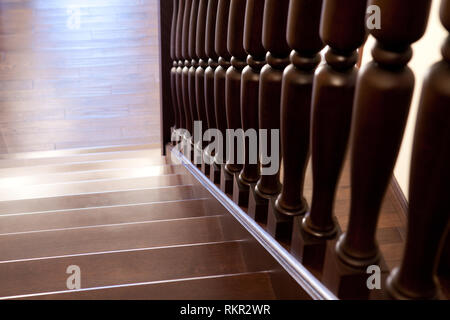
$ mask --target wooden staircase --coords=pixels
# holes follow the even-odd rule
[[[180,165],[173,164],[160,154],[160,149],[145,145],[83,149],[62,151],[4,155],[0,161],[0,273],[1,277],[0,296],[4,298],[36,299],[308,299],[309,297],[278,263],[233,217],[227,210]],[[70,274],[66,273],[68,266],[79,266],[81,273],[81,289],[69,290],[66,283]]]

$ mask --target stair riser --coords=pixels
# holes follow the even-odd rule
[[[66,273],[68,267],[74,265],[80,268],[80,278],[81,288],[88,288],[177,279],[239,273],[246,272],[240,253],[240,246],[238,242],[223,243],[194,246],[104,254],[40,260],[0,264],[0,273],[2,277],[2,284],[0,288],[0,296],[7,296],[69,290],[66,283],[70,274]],[[173,268],[167,266],[178,266]]]
[[[147,221],[170,220],[207,216],[222,215],[224,209],[215,200],[204,200],[184,200],[169,202],[160,202],[141,205],[134,205],[87,209],[76,209],[65,211],[56,211],[41,213],[6,216],[0,216],[0,234],[9,233],[68,228],[113,224],[140,222]]]
[[[111,160],[123,159],[144,158],[142,159],[156,158],[160,156],[160,150],[156,149],[152,150],[142,150],[119,152],[88,153],[77,155],[63,155],[59,156],[55,153],[52,157],[6,159],[0,160],[0,168],[26,167],[27,166],[38,166],[53,165],[67,163],[71,163],[92,161]]]
[[[135,159],[125,159],[102,161],[98,161],[64,164],[60,164],[45,166],[19,167],[17,168],[6,168],[0,169],[0,177],[6,178],[4,177],[26,176],[35,174],[38,172],[41,174],[45,173],[49,174],[54,173],[61,173],[81,171],[99,170],[103,170],[123,168],[136,168],[148,166],[162,165],[166,164],[166,160],[163,158],[137,158]]]
[[[199,198],[194,196],[194,192],[192,186],[178,186],[172,187],[114,192],[86,194],[49,198],[22,200],[0,202],[0,215],[5,214],[35,212],[84,208],[133,204],[188,199]]]
[[[19,188],[0,188],[0,201],[4,201],[39,198],[73,195],[86,193],[105,192],[125,190],[136,189],[144,189],[160,187],[183,185],[183,175],[163,175],[165,176],[160,176],[141,178],[113,180],[90,181],[61,184],[42,185],[18,187]]]
[[[42,296],[29,297],[29,299],[44,300],[140,300],[246,300],[271,300],[275,299],[272,289],[269,275],[266,273],[254,274],[232,275],[206,279],[197,279],[173,282],[113,288],[107,289],[44,295]]]
[[[56,230],[44,232],[0,235],[0,261],[9,261],[21,259],[41,258],[68,255],[105,252],[111,251],[160,247],[237,240],[244,239],[244,230],[237,228],[229,229],[230,223],[226,220],[233,218],[224,216],[215,216],[178,220],[163,221],[144,223],[115,225],[111,226],[100,226],[89,228]]]

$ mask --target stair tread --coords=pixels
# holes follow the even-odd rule
[[[67,172],[47,173],[44,174],[39,171],[29,175],[13,177],[0,178],[0,187],[7,188],[13,186],[24,186],[63,183],[67,183],[81,181],[103,180],[114,179],[144,177],[149,177],[168,174],[173,174],[176,167],[176,165],[160,164],[162,165],[153,165],[135,168],[119,168],[96,170],[79,171]]]
[[[0,187],[0,201],[53,197],[79,194],[100,192],[119,191],[142,188],[150,188],[181,185],[183,182],[182,175],[169,174],[171,175],[162,175],[150,177],[113,179],[103,180],[92,180],[57,184],[35,185],[25,185],[9,187]]]
[[[52,165],[64,164],[95,161],[140,158],[162,158],[160,149],[125,150],[123,151],[109,151],[108,149],[104,152],[101,150],[93,150],[99,152],[74,154],[59,154],[56,152],[49,153],[46,157],[45,153],[40,156],[36,155],[36,157],[27,157],[27,155],[17,155],[14,157],[3,159],[0,155],[0,168],[25,167],[30,167]]]
[[[81,288],[89,288],[167,280],[247,272],[241,253],[240,241],[223,242],[162,248],[126,251],[62,257],[49,259],[30,260],[7,263],[0,263],[0,274],[2,274],[2,285],[0,289],[0,297],[67,290],[66,281],[69,276],[66,272],[68,267],[74,265],[79,267],[81,272]],[[178,266],[170,269],[166,266]]]
[[[272,300],[276,298],[273,291],[269,272],[256,272],[254,273],[230,274],[226,275],[206,277],[201,277],[189,279],[181,279],[173,281],[128,285],[105,288],[99,288],[76,291],[67,291],[58,293],[37,295],[23,298],[49,300],[114,300],[122,300],[126,299],[133,300]]]
[[[109,207],[87,208],[57,211],[50,211],[27,214],[0,215],[0,234],[54,229],[125,223],[176,219],[196,217],[207,215],[217,215],[224,212],[225,209],[216,201],[204,198],[200,199],[176,200],[139,204],[125,205],[121,205]]]
[[[205,216],[174,220],[150,221],[145,222],[95,226],[89,227],[61,229],[21,233],[0,234],[0,261],[8,261],[69,255],[121,250],[158,247],[188,244],[215,242],[243,239],[243,234],[238,230],[234,231],[229,225],[228,216]]]
[[[122,159],[102,160],[66,163],[59,163],[48,165],[40,165],[36,166],[0,168],[0,177],[2,178],[26,176],[35,175],[37,171],[41,175],[44,173],[53,173],[85,171],[96,170],[116,169],[123,168],[135,168],[166,164],[166,159],[162,157],[151,157],[147,158],[136,158]]]
[[[161,150],[159,145],[151,144],[131,144],[127,145],[105,146],[98,147],[70,148],[55,150],[43,151],[27,152],[13,153],[1,154],[0,159],[27,159],[52,158],[87,154],[105,153],[120,152],[132,151],[153,150],[157,150],[158,152]]]
[[[54,197],[35,199],[29,199],[6,201],[0,201],[0,215],[5,214],[36,212],[57,210],[83,208],[108,206],[129,204],[148,203],[148,202],[190,199],[195,198],[193,187],[190,185],[182,185],[178,186],[158,187],[155,188],[141,189],[122,191],[91,193]]]

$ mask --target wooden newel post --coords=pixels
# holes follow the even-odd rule
[[[208,65],[204,73],[205,81],[204,85],[205,95],[205,106],[208,128],[211,129],[217,129],[215,109],[214,88],[214,75],[215,71],[218,66],[218,56],[215,50],[215,39],[217,12],[218,0],[208,0],[205,40],[205,51],[208,58]],[[204,174],[209,175],[210,179],[215,183],[220,183],[220,173],[219,168],[215,164],[214,159],[215,153],[207,148],[205,148],[203,158],[204,158],[202,170]]]
[[[249,203],[249,215],[257,221],[266,221],[267,217],[269,200],[278,195],[281,189],[279,166],[280,155],[280,151],[274,147],[279,146],[279,141],[272,145],[271,137],[280,131],[280,117],[281,95],[282,76],[285,68],[289,63],[289,55],[290,49],[287,43],[286,36],[287,21],[289,5],[289,0],[266,0],[264,9],[263,30],[263,45],[267,52],[266,57],[267,63],[263,68],[261,72],[259,94],[259,130],[266,130],[265,142],[260,139],[260,155],[262,159],[261,170],[262,174],[254,190],[250,190]]]
[[[449,128],[450,120],[450,37],[448,37],[442,49],[444,59],[432,66],[423,87],[415,135],[412,159],[409,198],[408,234],[403,261],[400,268],[393,271],[387,282],[388,291],[394,299],[435,299],[440,297],[435,280],[436,270],[440,250],[443,244],[443,239],[449,228],[450,206],[448,199],[450,192],[450,132]],[[450,32],[450,0],[443,0],[441,8],[441,18],[446,29]]]
[[[360,296],[368,295],[367,280],[367,267],[378,264],[382,271],[385,267],[375,238],[378,218],[381,204],[391,177],[402,139],[408,115],[414,87],[414,73],[406,66],[412,57],[411,44],[420,39],[425,31],[431,4],[430,0],[418,0],[413,2],[406,0],[391,1],[387,0],[370,0],[368,5],[377,5],[380,9],[382,28],[370,30],[377,42],[372,52],[373,61],[364,67],[358,78],[355,99],[352,135],[351,173],[352,193],[350,216],[347,232],[342,235],[336,245],[336,260],[332,249],[326,253],[324,269],[324,281],[342,298]]]
[[[358,59],[357,50],[363,43],[366,35],[365,23],[366,1],[356,0],[348,1],[344,7],[339,0],[325,0],[320,33],[324,43],[328,46],[325,56],[325,64],[318,69],[314,82],[312,108],[311,138],[313,179],[313,194],[310,212],[306,216],[295,219],[291,251],[302,263],[319,271],[322,269],[327,240],[334,238],[337,233],[337,223],[335,223],[333,211],[336,189],[346,152],[349,138],[357,73],[355,65]]]
[[[241,128],[241,106],[240,102],[241,88],[241,81],[242,71],[246,65],[246,53],[243,46],[243,40],[246,0],[231,0],[228,28],[228,34],[227,45],[229,53],[232,55],[231,62],[231,67],[227,70],[226,77],[226,110],[228,129],[236,131]],[[234,175],[239,173],[242,169],[243,157],[238,157],[243,154],[244,150],[243,145],[244,140],[240,138],[236,135],[237,138],[230,133],[225,135],[227,155],[227,163],[220,179],[227,181],[226,184],[229,185],[228,181],[231,180],[231,188],[227,188],[226,192],[232,194],[233,190],[233,185]]]
[[[276,238],[287,242],[291,242],[292,228],[294,217],[303,216],[308,209],[308,205],[303,195],[304,178],[310,152],[310,135],[311,101],[314,73],[321,60],[320,52],[324,45],[319,34],[319,30],[322,7],[322,0],[291,0],[290,4],[287,31],[287,40],[289,45],[293,50],[290,57],[291,63],[285,70],[283,75],[281,105],[281,147],[284,171],[282,191],[276,200],[271,202],[269,206],[268,225],[268,231]]]
[[[241,108],[240,112],[241,116],[242,129],[249,133],[244,142],[245,150],[245,157],[244,166],[238,177],[234,182],[233,193],[233,200],[239,205],[244,207],[248,206],[249,191],[251,187],[253,188],[259,178],[259,165],[257,148],[258,142],[258,130],[259,126],[258,121],[260,71],[265,64],[265,56],[266,52],[262,44],[262,29],[265,0],[247,0],[245,15],[244,40],[244,47],[247,54],[247,65],[242,72],[241,87]]]

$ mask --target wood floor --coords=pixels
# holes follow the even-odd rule
[[[159,115],[159,89],[157,0],[0,0],[0,153],[28,152],[69,148],[132,144],[147,144],[158,143],[160,134]]]

